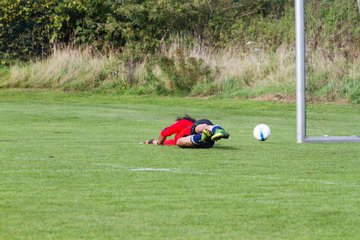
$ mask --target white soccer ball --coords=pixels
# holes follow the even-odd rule
[[[253,131],[253,134],[256,139],[260,141],[264,141],[268,139],[271,133],[270,128],[268,125],[264,124],[260,124],[256,126]]]

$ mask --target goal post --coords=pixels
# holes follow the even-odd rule
[[[306,0],[295,0],[295,4],[296,40],[296,117],[297,139],[297,143],[305,143],[328,142],[360,142],[360,136],[329,136],[307,137],[306,134],[306,52],[305,29],[305,4]],[[360,11],[360,0],[357,0],[359,7],[359,13]]]
[[[305,92],[306,77],[305,62],[305,50],[306,52],[305,43],[305,5],[304,0],[295,0],[295,6],[296,12],[295,16],[296,24],[296,108],[297,130],[297,143],[301,143],[305,142],[306,136],[306,114],[305,107],[306,103]]]

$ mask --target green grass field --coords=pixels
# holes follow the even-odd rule
[[[0,239],[196,239],[357,239],[360,235],[360,147],[359,143],[335,144],[296,144],[295,105],[291,104],[223,99],[203,99],[152,97],[113,96],[36,91],[24,91],[7,90],[0,92]],[[143,145],[138,144],[147,138],[156,138],[162,128],[184,113],[200,118],[208,118],[226,128],[231,134],[230,140],[220,140],[213,149],[188,149]],[[331,121],[340,129],[344,126],[343,120],[354,122],[358,116],[354,114],[351,107],[329,104],[328,108],[334,117]],[[254,125],[265,122],[271,127],[272,135],[267,142],[258,142],[251,136]]]

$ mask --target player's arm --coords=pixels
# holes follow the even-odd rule
[[[170,126],[169,126],[165,128],[161,131],[159,136],[157,140],[156,139],[152,139],[145,141],[145,145],[146,144],[163,145],[167,137],[172,135],[178,131],[181,127],[181,123],[180,121],[176,121],[175,123]]]
[[[167,137],[163,136],[160,134],[158,138],[158,140],[154,140],[153,144],[162,145],[163,145],[164,142],[166,138]]]
[[[160,145],[163,145],[166,138],[167,137],[165,137],[160,134],[159,138],[157,139],[152,139],[146,140],[144,144]]]
[[[172,135],[176,133],[179,129],[181,126],[179,122],[180,121],[176,121],[175,123],[170,126],[167,127],[162,130],[159,135],[158,139],[153,141],[153,144],[162,145],[163,145],[167,137]]]

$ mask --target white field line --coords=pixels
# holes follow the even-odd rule
[[[201,174],[199,175],[205,174],[205,173],[197,171],[185,170],[185,169],[167,168],[128,168],[129,171],[138,172],[167,172],[171,173],[188,174]]]
[[[164,168],[130,168],[127,170],[136,172],[147,171],[151,171],[168,172],[180,172],[182,171],[178,169]]]
[[[288,178],[290,179],[277,177],[265,176],[248,176],[248,178],[257,179],[269,180],[282,181],[304,182],[311,183],[316,183],[326,185],[336,185],[344,187],[360,187],[360,185],[358,184],[348,183],[336,181],[321,180],[313,179],[306,179]]]
[[[92,165],[103,166],[105,167],[118,168],[135,172],[165,172],[176,173],[195,174],[204,174],[201,172],[188,170],[175,168],[155,168],[137,167],[128,167],[121,165],[116,164],[98,163],[92,163]]]
[[[172,168],[154,168],[130,167],[118,164],[106,163],[98,163],[88,162],[87,165],[106,167],[113,169],[118,169],[130,171],[135,172],[166,172],[170,173],[191,174],[221,175],[222,174],[212,172],[208,172],[194,171],[184,169]],[[359,184],[325,180],[311,179],[284,178],[279,177],[265,176],[241,176],[244,178],[280,181],[288,181],[299,182],[316,183],[326,185],[335,185],[345,187],[360,187]],[[99,169],[89,168],[85,168],[80,170],[76,169],[63,169],[45,170],[48,172],[78,172],[95,171],[99,171]],[[44,170],[40,168],[34,169],[16,169],[10,170],[0,171],[0,173],[19,172],[41,172]],[[57,163],[63,163],[71,165],[73,162],[70,161],[56,160]]]
[[[107,170],[125,170],[135,172],[167,172],[171,173],[190,174],[206,174],[200,171],[195,171],[183,169],[173,168],[159,168],[137,167],[133,167],[125,166],[120,164],[106,163],[100,163],[88,162],[90,163],[86,163],[86,165],[90,165],[94,167],[100,167],[107,168]],[[81,172],[98,171],[101,169],[97,168],[91,168],[73,169],[69,168],[65,169],[64,168],[54,169],[47,169],[45,170],[40,167],[36,167],[38,168],[28,169],[14,169],[10,170],[0,171],[1,172],[5,173],[6,172],[14,172],[12,173],[19,172],[44,172],[42,171],[51,172]],[[65,164],[70,166],[75,162],[60,160],[56,159],[58,160],[54,160],[54,163],[60,163]]]

